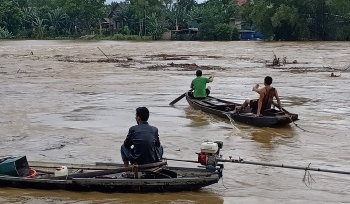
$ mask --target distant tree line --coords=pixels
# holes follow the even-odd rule
[[[265,38],[276,40],[350,40],[350,0],[252,0],[243,5],[241,12],[243,19],[255,26],[255,28],[261,32]]]
[[[264,38],[274,40],[350,40],[350,0],[259,0],[249,1],[242,6],[237,6],[235,0],[210,0],[199,4],[194,0],[128,0],[121,3],[117,10],[117,3],[113,2],[109,5],[105,5],[105,0],[0,0],[0,38],[34,38],[39,39],[48,38],[75,37],[94,33],[99,34],[98,28],[102,19],[108,17],[119,22],[120,28],[113,32],[126,35],[150,36],[155,40],[159,39],[166,30],[183,29],[191,27],[194,19],[199,19],[199,31],[196,35],[192,34],[185,35],[184,40],[238,40],[238,30],[229,24],[231,18],[240,18],[263,34]]]

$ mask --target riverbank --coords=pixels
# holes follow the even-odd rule
[[[150,36],[142,36],[142,37],[138,35],[130,35],[116,34],[112,36],[97,35],[93,35],[73,36],[66,36],[46,37],[41,38],[43,39],[31,38],[24,38],[12,36],[13,37],[4,38],[0,38],[0,40],[103,40],[122,41],[152,41],[152,37]]]
[[[235,160],[242,156],[246,160],[298,166],[307,166],[328,169],[349,170],[349,141],[347,137],[349,131],[350,111],[348,107],[350,73],[342,73],[341,77],[330,77],[330,73],[323,72],[324,67],[343,69],[350,64],[350,42],[275,42],[271,43],[251,42],[186,42],[172,41],[152,42],[48,40],[42,41],[4,41],[0,43],[0,71],[1,135],[0,155],[27,155],[28,160],[86,163],[99,162],[111,162],[122,163],[119,148],[126,137],[129,127],[135,124],[135,108],[146,105],[150,111],[150,124],[158,127],[161,142],[164,147],[164,157],[195,160],[203,140],[220,140],[224,142],[222,153],[225,159],[232,155]],[[349,201],[350,193],[348,185],[350,178],[346,176],[317,172],[311,173],[316,182],[310,190],[302,181],[304,171],[234,164],[225,164],[223,183],[227,188],[221,182],[197,192],[137,195],[90,193],[74,193],[66,191],[41,191],[33,190],[1,189],[0,203],[41,203],[54,202],[58,204],[77,203],[85,204],[100,203],[108,204],[139,203],[201,203],[205,204],[222,203],[305,203],[312,204],[345,203]],[[246,99],[255,99],[258,95],[250,90],[257,82],[262,86],[263,78],[268,75],[273,77],[273,86],[277,88],[284,108],[288,111],[298,113],[301,119],[295,123],[309,132],[305,132],[292,124],[283,128],[257,128],[243,124],[231,122],[191,109],[184,98],[173,107],[167,104],[188,90],[197,68],[201,68],[205,77],[215,73],[211,96],[241,103]],[[272,63],[273,53],[281,59],[287,55],[286,64],[276,69],[265,65]],[[282,69],[291,66],[305,67],[306,73],[292,73]],[[182,166],[184,163],[168,162],[172,166]],[[110,58],[117,61],[108,61],[99,48]],[[319,70],[311,73],[310,68]]]

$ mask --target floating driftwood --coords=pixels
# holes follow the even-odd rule
[[[127,62],[126,60],[122,60],[109,58],[107,59],[100,59],[88,60],[84,60],[78,59],[80,60],[68,59],[59,59],[58,61],[70,62],[87,63],[91,63],[95,62],[102,63],[114,63],[123,62]]]
[[[221,58],[221,56],[217,56],[201,55],[185,55],[169,54],[159,54],[155,55],[147,55],[144,57],[149,58],[159,58],[159,60],[187,60],[191,57],[206,58],[211,58],[215,59],[217,58]]]
[[[333,77],[340,77],[341,75],[342,74],[337,75],[332,72],[330,76]]]
[[[180,64],[175,63],[171,62],[173,63],[166,64],[152,65],[147,67],[148,70],[157,71],[155,70],[160,70],[173,67],[177,68],[181,68],[182,71],[194,71],[199,69],[204,70],[225,70],[227,69],[219,66],[211,66],[203,65],[203,66],[195,64],[195,63],[190,64],[188,63],[178,63]]]
[[[109,58],[98,46],[97,48],[107,57],[105,58],[109,59]]]
[[[266,64],[267,67],[276,67],[283,66],[287,64],[308,64],[307,62],[305,63],[298,63],[298,61],[296,60],[291,61],[293,62],[288,62],[287,59],[287,57],[283,57],[281,60],[279,57],[278,58],[274,52],[273,53],[273,59],[271,64]]]
[[[333,73],[334,76],[330,75],[330,77],[338,77],[342,74],[337,75],[332,72],[336,72],[350,72],[350,70],[348,71],[348,68],[344,69],[341,69],[329,67],[291,67],[287,68],[273,68],[275,69],[279,69],[283,72],[299,73],[316,72],[331,72]]]

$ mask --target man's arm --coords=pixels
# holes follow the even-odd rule
[[[257,89],[259,88],[259,84],[256,84],[252,89],[252,91],[254,91],[258,93],[259,95],[262,89]]]
[[[258,107],[256,117],[259,117],[260,116],[260,112],[262,107],[262,103],[264,98],[264,91],[260,90],[260,96],[258,102]]]
[[[214,78],[214,75],[211,75],[209,78],[209,82],[213,82]]]
[[[134,133],[134,129],[133,131],[132,126],[129,130],[128,134],[124,142],[124,146],[129,149],[131,149],[131,147],[133,144],[132,140]]]
[[[155,136],[156,141],[155,144],[156,147],[160,147],[160,141],[157,127],[156,129]]]
[[[279,96],[277,90],[275,90],[275,97],[277,101],[278,107],[280,111],[283,111],[282,108]]]
[[[194,89],[194,85],[192,80],[190,87],[192,89]]]

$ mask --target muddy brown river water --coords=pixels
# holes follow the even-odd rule
[[[350,123],[350,83],[350,42],[311,42],[307,43],[281,42],[268,43],[260,42],[134,42],[94,41],[0,41],[0,155],[26,155],[29,160],[86,163],[99,162],[121,162],[119,149],[126,136],[129,127],[135,124],[134,116],[136,107],[147,106],[151,113],[149,122],[159,128],[161,141],[165,148],[165,157],[194,160],[202,142],[206,140],[220,140],[224,142],[223,155],[253,161],[305,166],[311,163],[311,167],[350,171],[349,127]],[[329,203],[350,203],[350,175],[310,172],[315,182],[310,189],[302,181],[305,171],[238,164],[225,164],[223,181],[196,192],[133,194],[80,193],[63,191],[47,191],[0,188],[0,203],[54,204],[71,203],[77,204],[104,203],[167,203],[171,204],[188,203],[304,203],[312,204]],[[274,78],[273,85],[278,89],[284,108],[299,115],[300,120],[296,122],[304,131],[292,124],[283,128],[259,128],[231,122],[191,109],[184,98],[173,107],[167,104],[187,90],[197,68],[202,68],[205,75],[215,74],[215,81],[211,84],[213,96],[239,102],[258,96],[250,90],[255,83],[262,85],[263,79],[267,74]],[[278,67],[265,66],[273,60],[273,52],[281,59],[286,56],[287,65]],[[108,63],[97,47],[101,48],[113,62]],[[169,161],[169,165],[190,166],[182,163]],[[342,76],[330,77],[331,71]]]

